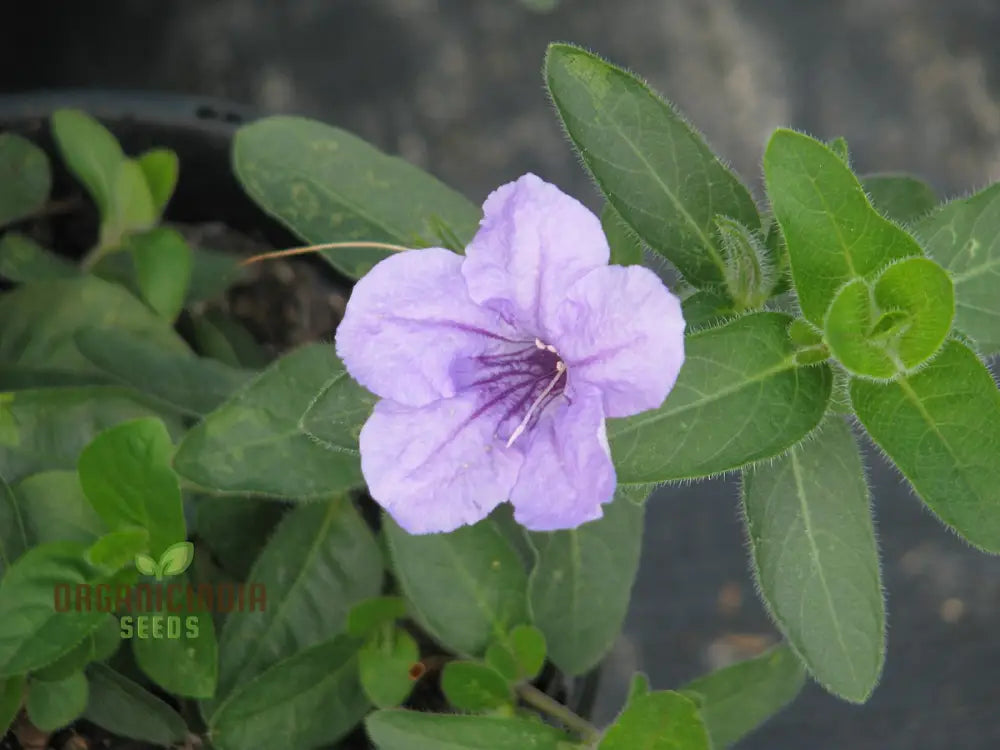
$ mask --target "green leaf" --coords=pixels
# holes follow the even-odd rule
[[[75,469],[78,457],[84,446],[100,431],[124,421],[148,416],[153,412],[147,405],[122,388],[95,386],[91,387],[57,388],[19,391],[0,395],[0,416],[9,415],[12,431],[6,439],[0,438],[0,474],[7,482],[15,483],[32,474],[51,469]]]
[[[521,671],[514,655],[508,645],[496,641],[488,646],[483,658],[484,663],[502,676],[508,683],[515,684],[521,680]]]
[[[159,227],[149,231],[130,235],[124,243],[132,256],[137,283],[143,298],[156,313],[169,322],[173,322],[185,304],[188,286],[192,272],[192,251],[182,236],[175,230],[163,227]]]
[[[990,552],[1000,553],[1000,464],[995,457],[1000,442],[1000,395],[989,371],[969,348],[956,341],[949,341],[938,356],[919,372],[885,384],[856,380],[850,384],[851,400],[858,418],[876,443],[911,483],[920,497],[942,521],[953,528],[969,542]]]
[[[13,489],[26,537],[34,544],[65,540],[78,542],[87,545],[91,544],[106,532],[105,526],[86,498],[75,471],[53,470],[31,475],[20,481]]]
[[[219,651],[212,615],[194,601],[190,601],[184,592],[190,583],[185,573],[170,582],[170,588],[165,587],[163,606],[122,617],[123,638],[130,638],[136,665],[153,681],[168,692],[181,696],[200,699],[211,698],[215,693],[218,675]],[[170,617],[178,618],[178,637],[171,637],[168,630]],[[170,606],[171,589],[176,585],[180,590]],[[161,636],[156,636],[157,618],[160,618]]]
[[[512,678],[518,680],[532,680],[536,678],[544,665],[547,652],[547,646],[545,636],[541,630],[531,625],[519,625],[512,629],[504,644],[511,655],[516,670]],[[490,654],[487,650],[487,662]]]
[[[72,649],[101,623],[107,614],[99,611],[77,611],[71,605],[67,611],[56,611],[56,600],[62,609],[74,602],[64,600],[80,585],[107,582],[107,577],[84,562],[85,546],[74,542],[54,542],[34,547],[16,560],[7,570],[0,584],[0,678],[37,670],[51,663]]]
[[[850,167],[850,159],[849,146],[845,138],[841,136],[839,136],[827,142],[828,148],[842,160],[846,164]]]
[[[548,90],[569,136],[607,200],[645,243],[674,263],[689,283],[698,286],[723,284],[725,267],[714,223],[716,215],[725,215],[755,230],[761,226],[756,207],[748,190],[671,105],[652,92],[641,80],[576,46],[551,44],[546,55],[545,74]]]
[[[825,145],[805,135],[789,130],[777,129],[771,138],[764,156],[764,172],[769,198],[787,244],[793,278],[804,318],[822,327],[826,312],[839,288],[848,281],[859,278],[869,279],[893,260],[922,255],[922,250],[913,238],[897,225],[881,216],[871,205],[860,183],[845,163]]]
[[[135,526],[149,531],[149,553],[158,558],[169,546],[186,539],[186,529],[177,477],[170,467],[172,441],[163,423],[156,418],[146,418],[117,425],[102,432],[82,451],[78,464],[81,485],[94,508],[111,531]]]
[[[637,698],[650,693],[651,689],[648,677],[643,672],[638,672],[634,674],[630,684],[626,704],[630,703]]]
[[[190,272],[183,295],[182,307],[193,307],[196,303],[217,299],[235,283],[248,279],[248,269],[240,265],[241,258],[233,253],[192,246],[185,243],[188,251],[182,251],[177,241],[171,240],[168,244],[175,249],[168,258],[159,260],[172,260],[182,273],[185,265],[184,255],[190,254]],[[140,287],[140,273],[149,274],[151,266],[146,262],[141,268],[133,253],[114,252],[101,255],[91,267],[90,272],[103,279],[121,286],[138,297],[145,297]],[[141,238],[151,233],[155,236],[166,230],[159,228],[140,234]],[[214,316],[223,314],[216,310],[206,310],[201,314]],[[181,285],[166,288],[178,293]],[[136,244],[126,237],[126,246],[130,247]],[[151,244],[140,239],[139,244],[147,245]]]
[[[5,569],[29,547],[29,542],[25,528],[23,516],[19,506],[19,501],[10,485],[6,482],[0,470],[0,578],[1,580]],[[0,415],[2,415],[3,403],[3,397],[0,393]]]
[[[28,716],[34,726],[43,731],[54,731],[69,724],[81,716],[86,708],[88,697],[88,682],[83,672],[77,672],[69,677],[55,682],[32,680],[29,685],[25,707]]]
[[[0,329],[0,364],[91,373],[95,369],[76,348],[74,336],[77,331],[90,327],[117,328],[144,337],[149,343],[171,352],[186,352],[189,348],[167,324],[121,287],[90,276],[82,276],[74,279],[57,279],[23,285],[12,291],[0,295],[0,319],[5,323]]]
[[[406,246],[444,246],[460,252],[477,228],[481,212],[463,197],[423,171],[398,158],[386,155],[349,132],[307,119],[280,116],[262,119],[241,128],[234,139],[233,161],[235,173],[249,195],[265,210],[307,242],[375,241]],[[340,249],[321,253],[336,270],[357,279],[387,255],[386,251],[366,249]],[[453,247],[452,236],[460,243]]]
[[[860,452],[846,423],[835,417],[828,419],[815,436],[791,449],[784,457],[744,472],[743,499],[756,576],[763,596],[774,619],[816,680],[831,692],[851,702],[865,702],[873,690],[881,672],[885,651],[885,617],[877,547],[871,515],[870,500]]]
[[[428,633],[443,645],[463,655],[481,655],[492,641],[505,637],[511,626],[527,622],[527,576],[517,552],[490,518],[445,534],[410,535],[386,516],[384,529],[390,550],[394,574],[417,619]]]
[[[207,543],[213,556],[236,581],[246,581],[257,557],[290,506],[282,502],[252,498],[217,497],[202,495],[196,498],[195,530],[199,539]]]
[[[208,309],[201,314],[192,316],[191,320],[196,349],[202,354],[234,367],[261,368],[269,364],[272,359],[250,333],[245,326],[232,316],[214,309]]]
[[[45,681],[56,681],[64,679],[82,670],[90,663],[110,658],[117,650],[121,643],[118,618],[111,614],[106,614],[99,626],[85,637],[79,644],[52,663],[34,672],[32,676]]]
[[[0,237],[0,276],[16,283],[26,283],[66,278],[74,278],[80,275],[79,269],[64,258],[44,248],[32,239],[17,232],[11,231]]]
[[[513,698],[513,694],[504,676],[486,664],[470,661],[451,661],[446,664],[441,676],[441,688],[447,700],[458,710],[468,712],[488,712],[510,704]]]
[[[924,363],[939,350],[950,330],[955,311],[953,286],[948,274],[935,262],[926,258],[910,258],[889,265],[872,286],[860,279],[849,282],[838,292],[828,311],[825,323],[826,340],[833,354],[850,373],[864,377],[889,378],[900,372],[911,370]]]
[[[686,360],[675,387],[662,407],[629,418],[609,421],[608,435],[620,483],[646,483],[701,477],[735,469],[755,461],[773,457],[795,444],[819,424],[831,395],[832,375],[828,365],[800,367],[795,364],[795,347],[786,332],[792,318],[782,313],[764,312],[746,315],[725,325],[689,335],[685,340]]]
[[[949,202],[917,223],[915,230],[927,248],[928,254],[944,266],[951,276],[955,286],[956,310],[956,327],[973,338],[984,355],[1000,354],[1000,296],[996,291],[1000,276],[1000,182],[968,198]]]
[[[483,716],[448,714],[437,714],[397,709],[384,709],[370,714],[365,721],[367,731],[378,750],[561,750],[570,740],[569,736],[553,727],[534,720],[517,717]]]
[[[397,596],[380,596],[363,600],[351,608],[347,620],[347,633],[354,637],[364,638],[370,635],[383,626],[405,618],[407,614],[406,604],[405,600]]]
[[[172,411],[191,416],[200,416],[211,412],[248,381],[253,374],[251,371],[233,368],[216,361],[186,353],[169,351],[135,334],[117,329],[86,328],[77,332],[74,339],[77,349],[93,367],[114,381],[139,391]]]
[[[156,214],[161,215],[166,207],[175,189],[179,173],[179,161],[176,153],[168,149],[159,148],[150,150],[137,157],[138,164],[145,178]]]
[[[190,306],[194,303],[216,299],[236,283],[246,280],[249,276],[248,268],[240,265],[242,258],[236,254],[203,247],[192,247],[192,261],[191,274],[184,306]]]
[[[91,655],[91,661],[104,661],[109,659],[117,653],[121,643],[119,622],[116,616],[109,614],[97,629],[92,632],[89,638],[92,642]]]
[[[864,176],[861,180],[862,186],[868,194],[873,205],[890,219],[905,224],[912,224],[933,210],[938,201],[933,189],[925,182],[915,177],[904,174],[875,174]]]
[[[799,660],[787,645],[780,645],[759,656],[719,670],[688,683],[681,691],[698,702],[699,711],[709,733],[713,748],[721,750],[738,741],[791,702],[800,693],[805,681],[805,672]]]
[[[105,252],[118,249],[130,233],[144,231],[151,228],[159,218],[144,172],[136,160],[126,158],[119,163],[108,213],[102,214],[99,245],[101,252]]]
[[[56,370],[15,365],[8,366],[0,365],[0,391],[12,391],[42,389],[52,389],[79,386],[89,386],[112,385],[109,379],[102,374]],[[3,441],[3,429],[12,425],[2,423],[3,416],[0,412],[0,441]]]
[[[489,514],[489,518],[494,522],[498,530],[515,550],[524,568],[528,571],[534,565],[535,551],[528,538],[528,531],[515,520],[513,506],[509,503],[502,503]]]
[[[419,648],[413,637],[402,628],[391,628],[389,638],[376,637],[369,639],[359,652],[359,675],[361,684],[366,696],[378,708],[389,708],[397,706],[406,700],[413,688],[414,682],[411,670],[420,659]]]
[[[149,542],[149,532],[143,528],[127,528],[111,532],[102,536],[86,551],[86,560],[93,566],[104,569],[108,572],[113,573],[128,565],[132,564],[136,557],[144,550],[148,548]]]
[[[136,683],[106,665],[98,663],[87,668],[87,675],[90,687],[89,697],[83,718],[119,736],[164,746],[172,746],[185,740],[188,733],[184,719],[166,703]]]
[[[20,711],[22,703],[25,684],[25,678],[19,675],[0,680],[0,732],[0,736],[5,735]]]
[[[643,261],[642,241],[621,218],[612,204],[606,203],[601,215],[601,223],[610,248],[610,264],[626,266],[631,265],[640,265]]]
[[[286,516],[261,554],[248,577],[249,582],[263,586],[267,594],[267,608],[263,611],[233,612],[228,616],[220,637],[221,660],[217,700],[224,700],[229,693],[276,663],[345,630],[348,610],[355,604],[380,592],[383,576],[382,558],[370,530],[346,496],[327,501],[301,504]]]
[[[629,603],[632,584],[638,567],[644,513],[643,508],[619,496],[610,504],[603,506],[604,517],[569,530],[531,534],[531,540],[537,551],[537,561],[529,577],[528,595],[532,621],[543,633],[549,649],[549,658],[568,675],[579,675],[592,669],[610,649],[619,634]]]
[[[810,324],[803,318],[796,318],[789,326],[788,331],[789,337],[796,346],[802,348],[807,348],[817,346],[821,344],[823,340],[822,332],[817,329]]]
[[[712,291],[698,291],[685,298],[682,303],[682,312],[686,325],[686,329],[689,334],[704,328],[714,327],[724,322],[727,318],[731,318],[736,316],[732,301],[723,295]]]
[[[0,227],[22,219],[40,210],[48,199],[51,186],[51,175],[48,157],[43,150],[22,136],[12,133],[0,133]]]
[[[348,376],[331,345],[317,344],[301,348],[284,356],[189,431],[178,447],[173,464],[180,475],[200,488],[217,492],[248,493],[299,499],[327,496],[362,484],[357,438],[376,399]]]
[[[371,708],[359,683],[357,665],[358,641],[339,636],[314,646],[278,663],[249,682],[241,685],[223,702],[209,720],[209,730],[212,743],[216,750],[270,750],[277,747],[307,748],[332,744],[350,731]]]
[[[159,564],[164,577],[179,575],[187,570],[193,560],[194,554],[194,545],[186,541],[181,541],[174,544],[167,548],[160,557]]]
[[[98,253],[95,257],[88,258],[81,266],[81,271],[88,273],[103,280],[121,287],[140,300],[142,295],[135,277],[135,265],[131,254],[126,252],[112,252],[112,250],[121,250],[123,247],[116,247]]]
[[[776,297],[783,295],[790,303],[786,312],[797,312],[790,292],[792,288],[787,245],[779,224],[774,218],[772,212],[767,216],[766,227],[764,234],[764,244],[775,264],[775,285],[771,293]]]
[[[112,203],[120,164],[125,160],[125,156],[115,137],[95,119],[78,110],[62,109],[53,114],[51,123],[53,137],[69,170],[84,186],[96,204],[102,217],[107,214]]]
[[[659,691],[635,696],[607,731],[598,746],[598,750],[711,750],[712,745],[695,703],[680,693],[669,691]]]

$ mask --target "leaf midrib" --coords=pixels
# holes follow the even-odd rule
[[[1000,257],[996,257],[978,265],[964,270],[960,273],[951,275],[952,280],[956,287],[961,285],[966,282],[984,274],[993,269],[1000,266]]]
[[[663,181],[659,175],[634,142],[626,135],[616,117],[609,115],[609,120],[618,134],[642,164],[667,196],[671,203],[685,221],[692,229],[699,241],[708,252],[714,265],[725,275],[725,265],[716,249],[703,229],[683,206],[677,197]],[[663,106],[649,90],[643,87],[644,93],[648,96],[652,97],[657,105]],[[574,138],[574,142],[581,153],[588,151]],[[554,92],[550,82],[549,90],[554,100],[562,99]],[[567,110],[556,101],[557,107],[561,114]],[[585,86],[580,79],[573,76],[576,80]],[[616,206],[616,210],[621,214],[620,210]]]
[[[609,432],[609,439],[615,439],[657,422],[663,419],[668,419],[739,392],[764,380],[787,371],[798,369],[793,358],[787,358],[777,365],[761,371],[750,378],[743,380],[671,410],[654,410],[644,419],[630,421],[619,429],[612,428]],[[621,420],[620,424],[626,420]]]
[[[453,541],[449,539],[449,543],[445,547],[450,555],[456,562],[456,569],[469,586],[473,600],[481,613],[486,617],[495,636],[501,640],[507,635],[499,617],[499,608],[495,609],[481,595],[481,590],[476,584],[476,578],[469,573],[468,569],[463,563],[463,559],[455,549]],[[498,541],[505,545],[506,541],[495,529],[491,529]]]
[[[819,579],[830,616],[830,621],[833,625],[840,648],[855,685],[860,684],[855,666],[845,641],[843,632],[826,576],[823,564],[821,563],[819,550],[815,542],[811,516],[802,479],[802,471],[797,448],[789,452],[791,464],[806,540],[808,540],[813,566]]]
[[[311,569],[334,517],[341,507],[337,501],[330,501],[319,528],[302,563],[297,572],[295,578],[287,590],[287,594],[281,602],[275,615],[254,641],[255,645],[244,657],[244,663],[232,680],[233,685],[239,684],[260,652],[263,644],[272,634],[278,622],[282,620],[282,615],[289,608],[289,603],[305,577],[307,571]],[[251,570],[250,577],[252,581],[255,570]],[[226,622],[237,622],[233,618]],[[266,668],[258,674],[267,672]],[[223,642],[220,638],[220,650]],[[230,695],[234,689],[230,688]],[[219,712],[215,711],[213,717]]]
[[[259,674],[243,685],[231,690],[229,695],[223,700],[208,722],[210,733],[219,725],[217,721],[227,707],[242,695],[248,692],[257,683],[267,677],[268,674],[289,662],[300,657],[303,652],[300,652],[279,661]],[[269,708],[273,709],[278,705],[284,705],[293,702],[315,690],[321,690],[327,684],[340,678],[343,672],[350,664],[356,654],[352,654],[332,671],[327,672],[325,677],[317,682],[301,686],[300,689],[289,695],[280,704],[274,704]],[[311,648],[321,648],[322,643]]]

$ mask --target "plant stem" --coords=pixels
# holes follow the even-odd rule
[[[98,244],[85,254],[80,263],[81,269],[86,272],[90,270],[106,252],[105,246]]]
[[[517,686],[517,693],[523,701],[541,712],[550,716],[581,736],[586,742],[594,744],[600,739],[601,733],[597,728],[562,704],[529,683]]]

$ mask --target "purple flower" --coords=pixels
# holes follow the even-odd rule
[[[605,418],[627,416],[660,406],[672,388],[683,361],[683,320],[679,301],[647,268],[609,266],[609,248],[599,220],[581,204],[531,173],[494,191],[485,202],[481,227],[463,256],[438,248],[406,251],[383,260],[356,284],[336,336],[337,350],[351,376],[381,398],[360,434],[361,466],[372,496],[409,533],[445,532],[484,519],[500,502],[511,501],[517,521],[532,531],[571,528],[602,516],[601,505],[611,500],[617,483],[605,431]]]

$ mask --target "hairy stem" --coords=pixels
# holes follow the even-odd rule
[[[241,265],[247,265],[264,260],[300,255],[335,249],[362,248],[379,249],[400,252],[410,249],[403,246],[385,243],[369,241],[360,241],[356,242],[340,242],[312,245],[268,252],[252,256],[242,261]]]
[[[594,744],[601,739],[601,733],[597,728],[562,704],[529,683],[517,686],[517,692],[520,698],[530,706],[562,723],[565,727],[579,734],[586,742]]]

